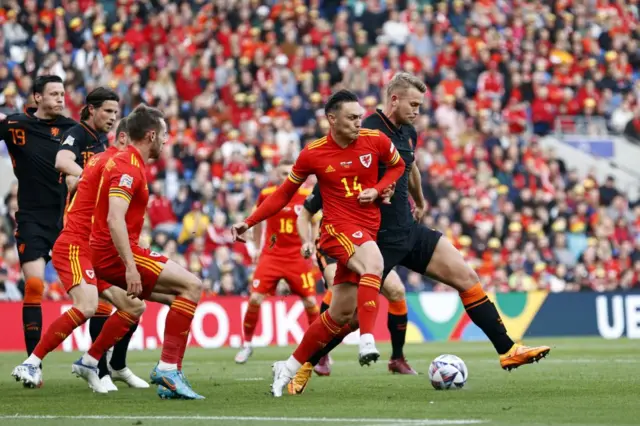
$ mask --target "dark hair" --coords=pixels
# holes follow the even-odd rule
[[[128,134],[128,124],[127,119],[126,117],[122,117],[118,125],[115,133],[116,137],[117,138],[119,134],[123,132]]]
[[[132,141],[141,141],[149,131],[160,131],[161,122],[164,118],[164,114],[159,110],[155,108],[140,104],[128,115],[127,120],[128,133]]]
[[[63,80],[59,76],[53,75],[42,75],[35,78],[33,86],[33,94],[40,93],[38,94],[43,94],[45,89],[46,85],[50,83],[63,83]]]
[[[90,92],[85,99],[85,105],[81,111],[81,120],[85,121],[85,120],[89,119],[89,105],[95,106],[93,108],[100,108],[104,102],[109,101],[114,101],[119,102],[120,98],[116,92],[110,89],[103,87],[98,87]]]
[[[339,109],[343,103],[354,102],[358,102],[357,96],[352,92],[348,90],[343,89],[336,92],[329,98],[325,105],[325,114],[333,113]]]

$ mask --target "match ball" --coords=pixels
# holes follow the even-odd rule
[[[431,383],[436,390],[459,389],[465,386],[468,376],[468,371],[466,366],[462,359],[454,355],[446,354],[439,356],[432,361],[428,372]]]

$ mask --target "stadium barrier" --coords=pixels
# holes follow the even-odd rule
[[[528,293],[508,293],[489,296],[496,305],[510,334],[516,339],[535,337],[564,336],[599,336],[610,339],[625,337],[640,338],[640,292],[619,293],[549,293],[540,291]],[[409,318],[407,341],[411,343],[430,341],[465,340],[486,340],[484,333],[469,320],[456,293],[435,293],[425,292],[408,294]],[[206,297],[201,302],[196,312],[190,336],[190,346],[209,348],[225,346],[237,346],[241,345],[242,321],[248,299],[241,297]],[[268,298],[262,306],[260,322],[253,338],[256,346],[292,344],[300,341],[307,324],[304,308],[296,296]],[[165,320],[169,307],[150,303],[131,342],[132,350],[154,349],[161,345]],[[0,351],[24,350],[23,334],[19,322],[21,315],[21,303],[8,302],[0,304],[0,322],[11,325],[3,327]],[[87,323],[66,339],[62,346],[63,351],[86,350],[91,342]],[[43,315],[45,327],[59,315],[72,306],[67,302],[43,302]],[[389,341],[386,324],[387,301],[382,298],[375,334],[378,341]],[[346,343],[357,343],[356,333],[347,337]]]

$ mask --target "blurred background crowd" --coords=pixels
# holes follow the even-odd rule
[[[148,168],[152,194],[144,236],[145,243],[204,277],[210,293],[246,294],[257,252],[254,247],[231,242],[228,226],[248,215],[261,188],[269,182],[274,165],[283,157],[295,157],[304,145],[328,132],[322,105],[333,90],[345,87],[357,93],[370,114],[384,102],[384,85],[400,69],[417,74],[429,85],[421,117],[416,122],[419,138],[415,147],[429,209],[424,223],[444,232],[473,264],[487,289],[501,292],[546,289],[554,291],[602,291],[640,286],[640,202],[616,187],[615,178],[598,181],[593,174],[581,175],[539,142],[539,138],[577,121],[604,123],[604,130],[634,139],[639,132],[640,54],[637,1],[617,0],[464,0],[442,1],[416,0],[189,0],[24,0],[5,1],[0,13],[0,114],[19,111],[28,104],[33,78],[40,74],[57,74],[65,80],[67,113],[78,120],[85,93],[102,84],[118,91],[123,115],[142,102],[160,107],[169,118],[171,138],[162,158]],[[13,215],[17,208],[14,186],[5,198],[0,223],[0,298],[20,299],[20,274],[13,238]],[[400,270],[408,291],[443,290],[442,285]],[[52,268],[48,270],[48,298],[66,297]]]

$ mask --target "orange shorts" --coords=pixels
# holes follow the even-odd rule
[[[314,296],[316,293],[316,284],[312,259],[305,259],[300,256],[294,259],[289,260],[271,256],[261,256],[255,271],[254,276],[250,290],[253,293],[266,294],[272,294],[275,292],[278,282],[282,279],[286,280],[290,288],[291,292],[301,297]]]
[[[91,251],[86,241],[80,241],[77,239],[62,237],[57,239],[52,250],[52,263],[57,272],[61,282],[66,291],[69,292],[74,286],[79,285],[83,280],[88,284],[97,285],[99,294],[111,286],[108,282],[101,280],[97,278],[91,260]]]
[[[143,290],[140,298],[148,298],[152,292],[162,271],[168,260],[165,256],[144,248],[134,245],[131,248],[137,268],[141,278]],[[126,269],[124,263],[114,248],[114,251],[92,251],[92,258],[95,272],[98,279],[103,280],[123,289],[127,290],[126,273]]]
[[[338,260],[334,281],[334,285],[349,282],[354,283],[358,283],[360,278],[359,274],[349,269],[347,265],[350,258],[355,252],[355,247],[363,244],[369,241],[376,241],[376,235],[369,230],[358,225],[351,225],[347,224],[335,225],[324,223],[322,227],[319,246],[325,255]]]

